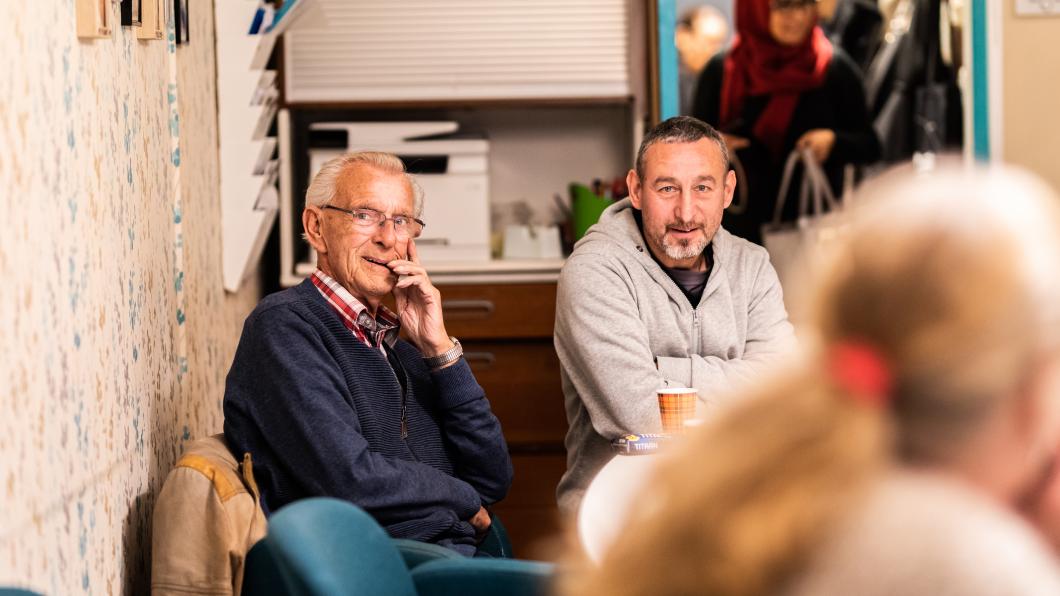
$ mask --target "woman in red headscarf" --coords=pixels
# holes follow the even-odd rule
[[[735,0],[737,37],[728,51],[715,56],[703,70],[691,114],[717,127],[724,134],[730,150],[737,154],[746,174],[737,184],[745,186],[748,198],[744,212],[727,212],[723,225],[731,232],[759,243],[761,225],[771,220],[784,159],[795,148],[808,148],[824,167],[837,195],[841,192],[844,165],[871,163],[879,158],[880,146],[867,112],[863,84],[857,67],[841,50],[832,46],[817,24],[816,0]],[[787,201],[784,219],[795,218],[796,201]]]

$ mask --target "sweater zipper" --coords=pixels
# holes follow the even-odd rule
[[[408,386],[402,386],[398,376],[398,372],[392,369],[391,371],[394,378],[401,390],[400,421],[400,438],[407,443],[407,439],[409,435],[407,420],[407,398],[409,390]],[[402,369],[402,373],[406,380],[406,384],[411,385],[411,381],[401,362],[399,357],[393,353],[393,361]],[[388,353],[388,362],[390,359],[390,354]],[[413,457],[418,460],[413,452]]]
[[[400,438],[406,445],[410,454],[415,461],[419,462],[419,459],[412,447],[407,440],[409,435],[407,419],[407,402],[408,390],[406,389],[402,391],[400,421]]]
[[[409,389],[406,387],[401,387],[400,421],[400,438],[406,442],[409,435],[407,420],[407,399]],[[406,373],[407,383],[411,383]],[[397,376],[395,372],[395,381]],[[401,386],[399,380],[399,387]]]
[[[402,439],[405,440],[409,437],[408,436],[406,398],[408,398],[403,391],[402,399],[400,421],[400,434]]]
[[[693,307],[692,316],[692,333],[693,331],[692,338],[693,340],[691,344],[694,350],[699,351],[698,336],[698,311]]]

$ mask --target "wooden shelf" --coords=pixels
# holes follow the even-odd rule
[[[285,106],[296,109],[331,110],[428,110],[502,108],[522,109],[545,108],[586,108],[606,106],[622,106],[633,105],[633,96],[572,98],[475,99],[451,100],[383,101],[331,102],[289,102]]]

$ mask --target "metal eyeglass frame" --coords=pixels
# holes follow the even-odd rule
[[[402,217],[407,218],[421,226],[416,233],[410,233],[408,237],[414,239],[419,237],[426,225],[423,221],[417,218],[401,214],[387,216],[378,210],[367,208],[347,209],[331,205],[324,205],[321,209],[329,209],[341,212],[353,217],[357,212],[368,212],[376,214],[376,220],[373,224],[379,226],[384,224],[388,220],[393,221],[395,217]],[[394,227],[397,234],[397,226],[395,222]],[[358,223],[355,219],[354,224]]]

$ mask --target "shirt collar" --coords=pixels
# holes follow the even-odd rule
[[[320,282],[316,284],[326,298],[336,306],[342,316],[348,321],[356,324],[366,333],[384,341],[388,347],[392,347],[396,341],[400,330],[400,321],[396,314],[383,305],[379,305],[374,319],[368,311],[367,307],[352,295],[349,291],[330,276],[318,268],[314,271],[313,276]],[[320,283],[330,290],[330,295],[320,288]]]

